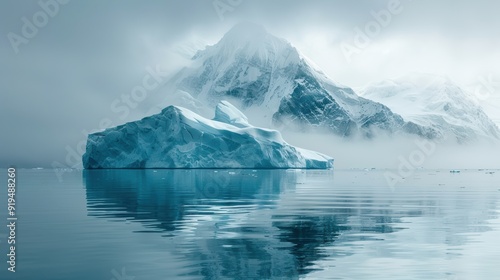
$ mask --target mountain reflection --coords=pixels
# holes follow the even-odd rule
[[[331,185],[324,189],[333,193],[308,191],[315,186],[314,173],[309,171],[263,170],[86,170],[83,175],[86,187],[88,215],[111,220],[133,221],[140,222],[147,230],[138,233],[159,232],[172,242],[171,252],[186,260],[186,269],[179,275],[207,279],[294,279],[319,269],[316,265],[327,258],[346,256],[351,252],[338,253],[335,248],[355,241],[375,240],[379,234],[401,231],[402,217],[415,217],[424,215],[415,201],[397,197],[397,202],[385,197],[361,195],[347,195],[335,189],[333,178],[326,180]],[[399,204],[416,206],[402,210],[392,206]],[[334,175],[331,173],[321,173],[323,177]],[[312,173],[313,179],[305,178]],[[301,187],[306,180],[307,188]]]

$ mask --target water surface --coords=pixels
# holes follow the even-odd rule
[[[500,279],[500,170],[471,170],[452,175],[448,170],[421,170],[392,189],[387,183],[381,170],[337,170],[333,171],[293,170],[95,170],[66,172],[61,183],[52,170],[22,170],[18,171],[18,187],[17,270],[15,274],[7,272],[6,228],[0,229],[0,250],[4,263],[0,271],[1,279],[237,279]],[[6,185],[0,203],[0,219],[6,222]]]

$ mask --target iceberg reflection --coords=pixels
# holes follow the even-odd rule
[[[392,193],[388,188],[375,188],[370,185],[353,187],[350,173],[334,178],[333,171],[255,170],[86,170],[83,175],[86,186],[88,215],[111,220],[139,222],[146,229],[136,234],[159,233],[167,242],[168,251],[184,260],[185,265],[177,275],[182,276],[207,279],[295,279],[307,274],[320,272],[327,263],[331,274],[342,261],[356,255],[371,255],[382,258],[392,258],[408,252],[404,244],[412,240],[402,241],[398,239],[412,232],[416,226],[423,225],[433,229],[443,213],[454,213],[455,220],[448,220],[445,227],[436,227],[434,235],[422,237],[427,242],[438,244],[439,240],[446,240],[441,249],[446,251],[452,245],[454,256],[461,256],[461,246],[467,243],[467,237],[463,233],[473,230],[465,227],[470,221],[478,218],[477,213],[489,212],[495,208],[495,197],[485,196],[483,204],[462,205],[464,194],[458,187],[453,198],[443,196],[432,187],[419,189],[407,188]],[[487,224],[483,222],[484,227],[474,227],[474,231],[489,231]],[[481,215],[481,220],[485,221],[486,217]]]

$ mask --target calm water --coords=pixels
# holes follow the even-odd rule
[[[1,279],[113,279],[117,280],[184,279],[500,279],[500,170],[474,170],[453,174],[445,170],[421,170],[392,189],[385,182],[384,171],[345,170],[323,171],[261,170],[131,170],[77,171],[66,173],[60,183],[52,170],[18,170],[18,185],[17,270],[15,274],[7,272],[6,226],[0,227]],[[0,213],[1,224],[7,224],[6,186],[1,188]]]

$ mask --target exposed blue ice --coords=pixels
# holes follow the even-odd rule
[[[86,152],[83,156],[83,164],[85,168],[237,168],[300,168],[325,169],[333,167],[333,159],[323,154],[295,147],[285,142],[279,131],[255,127],[249,124],[246,116],[227,101],[221,101],[216,107],[214,119],[210,120],[182,107],[170,106],[164,109],[161,113],[100,132],[88,135]]]

